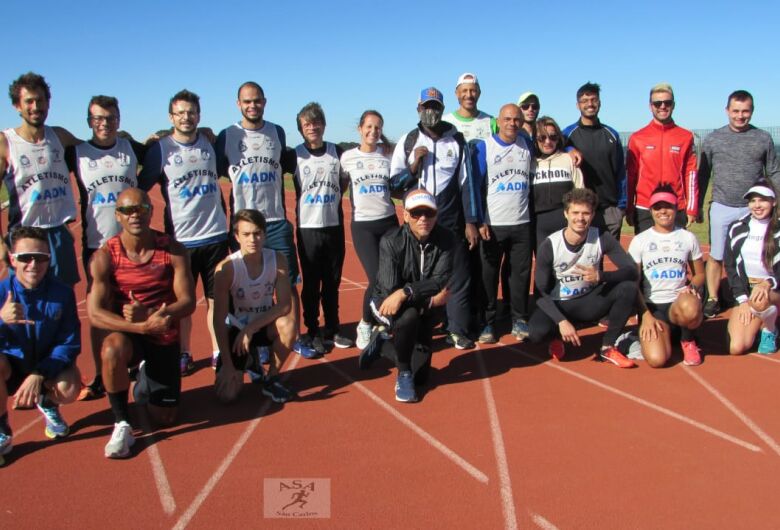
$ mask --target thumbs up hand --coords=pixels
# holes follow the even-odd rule
[[[25,318],[24,306],[22,304],[14,302],[13,291],[9,290],[7,297],[0,312],[0,318],[7,324],[34,324],[34,321]]]
[[[130,298],[130,303],[122,305],[122,310],[124,318],[129,322],[143,322],[147,320],[149,316],[149,308],[143,304],[137,299],[131,290],[129,294]]]
[[[171,316],[166,313],[166,305],[164,302],[157,310],[148,315],[148,318],[146,319],[144,328],[146,334],[162,334],[168,331],[171,325]]]

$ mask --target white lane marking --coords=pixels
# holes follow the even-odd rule
[[[33,420],[28,423],[22,427],[14,431],[14,437],[17,437],[28,430],[34,426],[40,421],[44,418],[42,416],[38,416]]]
[[[695,370],[685,366],[685,371],[695,380],[717,399],[777,454],[780,456],[780,445],[768,434],[764,431],[751,419],[733,403],[704,379],[701,375],[695,372]]]
[[[488,483],[488,477],[478,469],[419,426],[388,404],[367,388],[361,383],[355,380],[324,358],[318,360],[323,363],[340,375],[373,401],[382,408],[403,424],[409,428],[434,448],[440,452],[478,481],[484,483]]]
[[[500,342],[497,344],[505,346],[516,351],[526,357],[542,363],[546,366],[561,371],[588,383],[620,396],[687,424],[753,452],[764,452],[760,447],[723,432],[693,419],[644,399],[628,393],[550,361],[546,361],[538,356],[524,351],[516,346],[505,344]]]
[[[536,525],[544,530],[558,530],[557,526],[556,526],[548,520],[542,516],[538,514],[531,514],[532,520]]]
[[[498,414],[490,380],[487,371],[482,352],[478,350],[477,359],[481,374],[487,409],[490,422],[492,442],[498,470],[502,508],[506,530],[517,530],[516,510],[513,495],[507,456]]]
[[[367,282],[360,282],[354,281],[343,276],[342,276],[341,280],[350,284],[357,287],[364,288],[367,286]]]
[[[147,447],[146,451],[148,455],[159,496],[164,512],[168,515],[173,514],[176,508],[176,504],[160,454],[157,446],[154,434],[149,434],[144,440]],[[151,433],[152,431],[144,408],[142,408],[141,421],[141,425],[144,432]]]
[[[233,462],[256,428],[260,421],[264,418],[267,411],[271,404],[271,400],[267,399],[263,404],[258,411],[257,417],[250,422],[217,469],[188,507],[186,511],[182,514],[173,528],[176,530],[184,529],[189,523],[212,492],[227,470]],[[282,379],[286,379],[289,371],[293,370],[297,364],[300,358],[298,355],[293,355],[294,358],[282,376]]]
[[[780,358],[777,358],[766,355],[765,354],[751,353],[750,356],[762,359],[768,361],[778,363],[780,363]]]

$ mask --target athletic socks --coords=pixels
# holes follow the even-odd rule
[[[128,406],[128,389],[116,393],[107,392],[110,405],[115,418],[115,423],[118,423],[122,421],[130,422]]]

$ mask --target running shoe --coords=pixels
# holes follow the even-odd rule
[[[776,344],[777,336],[777,332],[771,332],[765,329],[761,330],[760,340],[757,352],[761,354],[773,354],[777,351]]]
[[[559,361],[564,358],[565,354],[565,346],[563,341],[559,338],[555,338],[550,341],[548,347],[548,351],[551,356],[554,360]]]
[[[701,352],[695,340],[688,341],[681,341],[680,343],[683,354],[683,363],[688,366],[696,366],[700,365],[702,361],[701,356]]]
[[[41,403],[37,403],[37,407],[43,415],[46,423],[45,432],[46,437],[53,439],[66,437],[69,433],[69,426],[62,417],[59,411],[59,406],[57,405],[45,407]]]
[[[356,331],[356,347],[361,350],[365,349],[371,339],[372,327],[370,323],[361,320],[358,325]]]
[[[637,366],[631,359],[626,358],[614,345],[601,350],[599,354],[600,358],[604,361],[609,362],[621,368],[632,368]]]
[[[182,376],[186,376],[190,374],[194,368],[194,364],[192,355],[188,352],[181,352],[180,361],[180,371]]]
[[[484,344],[493,344],[497,343],[497,339],[492,326],[486,325],[481,332],[478,338],[478,342]]]
[[[0,431],[0,457],[9,454],[12,449],[12,435]]]
[[[407,370],[408,371],[399,371],[396,381],[395,390],[395,400],[401,402],[416,402],[417,399],[412,372]]]
[[[475,343],[470,339],[466,336],[450,332],[445,340],[447,344],[461,350],[472,349],[475,347]]]
[[[704,305],[703,309],[703,313],[706,318],[714,318],[719,314],[720,310],[719,299],[709,298]]]
[[[345,349],[350,348],[354,346],[354,344],[352,340],[338,333],[333,335],[332,342],[336,348]]]
[[[92,382],[87,385],[83,386],[81,390],[79,395],[78,400],[83,401],[88,401],[98,399],[105,395],[105,389],[101,378],[96,377]]]
[[[296,341],[293,346],[293,350],[297,353],[302,357],[306,359],[312,359],[320,357],[322,354],[315,350],[312,344],[311,338],[307,335],[302,335]]]
[[[104,453],[106,458],[127,458],[130,454],[130,447],[134,444],[135,439],[132,433],[132,428],[127,421],[123,420],[115,424],[110,440],[105,446]]]
[[[512,334],[518,341],[522,342],[528,339],[530,332],[529,325],[523,320],[520,319],[513,321],[512,330]]]
[[[251,382],[255,384],[262,384],[264,380],[264,371],[262,367],[262,363],[264,356],[267,361],[270,355],[268,346],[261,346],[253,349],[251,357],[248,361],[245,371],[249,376]]]
[[[385,332],[378,328],[377,328],[372,331],[368,345],[362,350],[359,356],[359,368],[366,371],[374,362],[380,358],[383,343],[387,340],[387,336]]]
[[[285,403],[291,400],[295,395],[279,381],[277,376],[273,376],[265,378],[262,388],[262,393],[271,399],[276,403]]]
[[[269,365],[271,356],[270,353],[270,348],[267,346],[263,346],[258,349],[258,355],[260,363],[262,364]]]

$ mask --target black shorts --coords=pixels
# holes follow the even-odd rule
[[[144,371],[145,375],[143,384],[147,385],[147,390],[150,404],[160,407],[178,407],[181,390],[180,346],[178,342],[171,344],[160,344],[153,342],[143,335],[133,334],[126,334],[133,346],[133,354],[130,366],[136,366],[144,359]]]
[[[27,377],[31,372],[26,368],[24,360],[11,355],[7,355],[5,356],[9,363],[11,370],[10,378],[6,382],[7,394],[10,396],[14,395]],[[72,365],[67,365],[62,371],[70,369]],[[53,379],[56,379],[56,375]]]
[[[669,315],[670,310],[672,303],[655,304],[651,302],[645,302],[648,309],[655,318],[664,322],[673,328],[677,326],[671,322]]]
[[[257,355],[249,355],[239,356],[233,350],[234,343],[240,331],[235,327],[231,326],[229,329],[229,335],[230,353],[233,364],[237,369],[250,369],[258,373],[262,373]],[[266,326],[252,336],[250,347],[251,351],[255,351],[259,348],[265,346],[270,347],[273,341],[267,335],[268,326]],[[222,367],[222,355],[220,355],[217,364],[217,372]]]
[[[228,256],[228,242],[225,240],[220,242],[187,249],[190,258],[191,272],[195,283],[200,276],[204,289],[205,298],[214,299],[214,274],[216,266]]]

